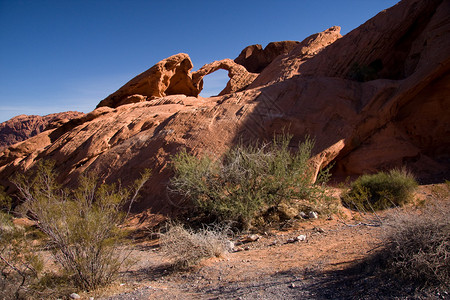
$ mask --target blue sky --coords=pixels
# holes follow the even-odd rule
[[[206,63],[225,58],[235,58],[244,47],[253,44],[265,45],[271,41],[292,40],[300,41],[312,34],[336,25],[342,26],[342,34],[347,33],[381,11],[396,4],[398,0],[298,1],[172,1],[107,0],[102,1],[68,0],[47,1],[43,0],[0,0],[0,123],[18,114],[34,114],[43,115],[51,113],[72,110],[88,112],[95,108],[98,102],[119,88],[129,80],[161,60],[174,54],[182,52],[189,54],[196,70]],[[225,86],[227,78],[225,71],[205,77],[204,96],[218,93]]]

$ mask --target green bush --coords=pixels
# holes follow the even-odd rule
[[[350,189],[342,198],[343,204],[352,209],[363,210],[379,210],[397,206],[401,206],[413,200],[413,194],[418,184],[412,175],[408,172],[404,170],[392,170],[388,172],[380,172],[376,174],[368,175],[364,175],[360,177],[352,183]]]
[[[112,281],[118,273],[120,267],[124,261],[123,254],[116,250],[122,241],[122,236],[118,227],[125,219],[124,207],[126,203],[132,204],[135,200],[138,192],[149,177],[149,172],[145,172],[141,179],[137,180],[133,189],[127,189],[117,185],[97,184],[97,178],[91,175],[81,177],[79,187],[71,191],[62,189],[56,180],[56,175],[53,169],[53,163],[45,162],[37,166],[37,170],[33,173],[19,176],[15,181],[22,197],[25,201],[24,207],[33,218],[37,220],[36,224],[49,239],[49,248],[53,250],[54,258],[73,279],[76,286],[85,290],[95,289]]]
[[[221,221],[234,221],[242,228],[249,228],[254,219],[269,209],[294,199],[305,199],[311,203],[320,201],[325,194],[321,184],[328,179],[328,171],[322,172],[316,184],[312,184],[314,172],[309,163],[313,142],[308,138],[298,146],[298,151],[294,154],[289,148],[290,137],[283,136],[274,138],[273,144],[266,144],[245,146],[241,144],[231,149],[219,160],[207,155],[199,158],[183,150],[172,158],[175,175],[171,180],[169,187],[171,191],[183,196],[191,202],[196,209],[208,216],[212,216]]]

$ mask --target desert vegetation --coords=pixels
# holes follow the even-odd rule
[[[276,209],[286,205],[291,206],[297,200],[304,200],[312,207],[318,207],[328,200],[323,184],[328,180],[329,174],[327,169],[321,172],[316,182],[312,182],[314,173],[309,163],[314,142],[309,138],[298,145],[298,150],[294,152],[288,147],[292,138],[284,135],[275,137],[271,143],[262,143],[249,145],[239,144],[231,149],[219,158],[209,155],[204,155],[199,158],[185,151],[181,151],[173,157],[173,166],[175,174],[170,183],[170,190],[183,197],[195,208],[196,212],[220,222],[232,222],[238,227],[247,229],[256,224],[255,219],[271,209]]]
[[[123,251],[118,251],[124,240],[124,231],[118,227],[126,219],[129,208],[137,198],[139,191],[150,176],[150,172],[146,170],[131,188],[125,188],[118,184],[99,184],[96,175],[81,176],[79,182],[79,186],[73,190],[63,189],[56,179],[57,175],[53,170],[53,162],[45,162],[38,165],[33,172],[17,176],[14,181],[24,202],[21,208],[35,223],[37,227],[45,236],[45,247],[50,250],[55,260],[62,269],[64,273],[54,274],[68,279],[74,286],[83,290],[92,290],[105,285],[114,280],[118,274],[119,268],[127,261]],[[36,277],[40,276],[43,282],[48,281],[49,274],[39,274],[39,269],[35,267],[37,260],[34,254],[30,256],[23,249],[32,250],[23,239],[23,232],[13,226],[9,219],[9,215],[2,213],[2,229],[1,233],[3,270],[3,276],[10,278],[15,271],[15,277],[22,278],[18,288],[25,286],[25,279],[32,275]],[[17,259],[12,261],[8,257]]]
[[[34,222],[34,228],[16,225],[11,215],[11,200],[5,193],[1,192],[0,237],[0,257],[2,298],[26,298],[32,295],[39,297],[68,295],[69,291],[95,291],[113,282],[122,271],[128,254],[123,245],[126,231],[118,226],[126,220],[130,205],[136,200],[139,191],[150,175],[147,171],[130,189],[118,185],[99,184],[97,176],[80,176],[78,187],[70,191],[63,188],[57,182],[52,163],[47,162],[37,166],[34,171],[17,177],[15,182],[24,201],[19,210],[27,213]],[[214,220],[222,222],[209,225],[202,223],[194,229],[183,223],[170,221],[159,229],[158,253],[170,261],[175,270],[189,271],[205,258],[222,257],[235,248],[232,241],[240,233],[223,224],[230,222],[255,226],[264,221],[264,216],[275,209],[281,212],[292,208],[297,211],[299,202],[317,208],[331,200],[324,185],[328,172],[317,184],[312,184],[308,162],[313,144],[309,139],[299,145],[298,152],[289,151],[289,138],[276,138],[273,143],[248,146],[239,145],[228,152],[221,158],[215,160],[209,156],[198,158],[183,151],[174,157],[174,168],[178,167],[176,175],[191,176],[186,178],[174,177],[171,188],[181,183],[186,184],[191,180],[190,188],[198,187],[183,194],[196,211],[205,214],[214,213]],[[445,290],[450,282],[449,240],[450,232],[448,197],[449,183],[430,188],[434,198],[439,199],[439,204],[435,206],[424,206],[412,211],[402,212],[399,207],[409,202],[416,186],[413,176],[407,172],[395,170],[372,175],[363,175],[351,184],[343,199],[352,195],[352,203],[358,202],[360,206],[353,207],[368,214],[377,208],[398,207],[381,223],[381,242],[367,258],[366,263],[382,278],[391,278],[421,291]],[[45,264],[40,255],[41,251],[50,252],[60,268],[50,271],[45,269]],[[247,179],[247,185],[232,176],[236,171]],[[237,206],[238,201],[260,199],[255,203],[244,203],[249,207]],[[225,193],[216,204],[208,202],[221,193]],[[384,293],[390,293],[392,287],[384,287]],[[187,198],[195,192],[198,198]],[[290,170],[296,167],[301,171]]]
[[[393,277],[408,285],[412,285],[419,289],[444,289],[450,286],[450,205],[446,202],[441,201],[430,205],[419,212],[401,212],[395,213],[387,222],[382,237],[382,246],[372,258],[374,257],[374,266],[379,273],[388,277]]]
[[[11,199],[1,188],[0,193],[0,287],[0,298],[4,299],[13,298],[20,298],[27,292],[27,288],[37,282],[39,273],[43,270],[43,261],[40,256],[35,253],[36,248],[31,244],[30,231],[27,231],[25,227],[14,224],[11,214]]]
[[[360,177],[352,183],[348,192],[343,195],[342,200],[343,204],[350,208],[360,210],[367,211],[380,210],[393,207],[402,206],[412,201],[415,189],[418,185],[413,175],[404,169],[394,169],[388,172],[381,172],[374,174],[367,174]]]
[[[0,257],[2,297],[6,299],[66,295],[75,288],[80,291],[95,291],[115,281],[127,263],[128,251],[124,244],[127,231],[119,226],[126,221],[131,206],[136,200],[140,190],[151,174],[147,171],[128,189],[119,184],[99,184],[97,175],[81,176],[77,187],[72,190],[64,189],[57,181],[52,162],[43,162],[27,173],[13,179],[24,202],[15,211],[25,212],[34,225],[26,227],[15,224],[11,214],[12,200],[1,190],[0,237]],[[243,234],[238,230],[262,227],[272,220],[267,216],[296,215],[306,207],[312,211],[330,211],[332,200],[325,185],[330,175],[328,170],[323,171],[316,182],[312,182],[313,174],[309,162],[314,142],[308,138],[293,151],[289,147],[291,137],[281,136],[268,143],[248,145],[239,144],[218,158],[206,155],[199,158],[183,151],[173,157],[174,176],[169,187],[171,192],[182,196],[193,209],[187,216],[194,218],[200,214],[194,229],[189,222],[169,221],[159,229],[159,253],[170,261],[175,270],[188,271],[206,258],[223,256],[230,251],[244,251],[232,242],[233,238]],[[450,283],[449,239],[450,229],[449,207],[445,200],[448,196],[449,184],[433,187],[432,193],[442,204],[431,209],[427,206],[414,212],[390,214],[388,219],[381,220],[382,235],[380,244],[366,261],[377,274],[404,282],[419,290],[444,290]],[[404,170],[394,170],[371,175],[364,175],[354,181],[343,195],[342,201],[345,206],[367,214],[382,209],[393,207],[397,209],[412,200],[417,184],[413,176]],[[47,271],[41,255],[42,251],[50,253],[59,268]]]
[[[231,236],[232,232],[227,226],[211,225],[209,226],[205,225],[201,228],[197,230],[185,227],[185,225],[178,223],[167,223],[160,235],[160,244],[161,250],[173,263],[176,268],[185,269],[197,264],[202,259],[213,257],[219,257],[231,250],[229,240]]]

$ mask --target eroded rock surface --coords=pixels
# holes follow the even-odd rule
[[[190,57],[186,54],[180,53],[159,62],[148,70],[138,75],[118,90],[100,102],[96,108],[105,106],[115,108],[123,105],[147,101],[171,95],[184,95],[197,97],[203,89],[203,77],[221,69],[228,71],[229,80],[225,88],[220,94],[222,95],[242,90],[252,83],[258,74],[248,72],[243,66],[236,63],[230,59],[225,59],[207,64],[194,73],[189,72],[193,67]]]
[[[227,84],[224,90],[221,91],[219,95],[229,94],[230,93],[240,91],[244,89],[252,83],[258,75],[258,74],[248,72],[246,68],[230,59],[223,59],[225,60],[216,61],[212,63],[206,65],[201,68],[197,71],[192,74],[193,83],[200,92],[203,88],[203,80],[204,76],[208,75],[220,69],[227,70],[230,79]]]
[[[255,73],[259,73],[273,61],[277,57],[283,54],[287,54],[300,43],[297,41],[281,41],[279,42],[271,42],[263,49],[261,45],[257,44],[255,45],[251,45],[243,49],[238,57],[234,61],[239,64],[243,66],[250,72]]]
[[[191,60],[187,54],[181,53],[172,56],[159,62],[151,68],[135,77],[114,93],[110,95],[99,103],[97,107],[107,106],[114,108],[126,104],[140,102],[150,99],[176,94],[182,94],[190,96],[197,96],[200,92],[193,86],[190,71],[193,67]]]
[[[15,117],[0,124],[0,151],[9,146],[27,139],[36,135],[50,127],[57,127],[62,124],[67,122],[71,119],[85,115],[81,112],[69,111],[70,112],[55,113],[44,116],[32,115],[20,115]]]
[[[311,35],[300,43],[297,44],[287,53],[280,55],[273,59],[269,65],[263,69],[261,73],[255,81],[251,84],[251,88],[286,80],[296,75],[299,75],[299,66],[304,63],[309,59],[315,56],[322,50],[342,37],[339,26],[334,26],[322,32]]]
[[[64,183],[69,186],[75,183],[79,173],[96,171],[106,183],[122,179],[123,184],[131,183],[146,168],[152,169],[154,175],[144,189],[144,195],[137,208],[151,208],[157,210],[166,207],[174,208],[178,204],[166,194],[166,187],[172,173],[169,167],[170,157],[182,148],[199,155],[206,153],[219,155],[240,141],[272,138],[273,134],[287,131],[293,135],[292,148],[308,134],[316,140],[312,162],[317,170],[334,161],[334,176],[351,176],[405,165],[420,178],[445,178],[444,174],[450,170],[450,28],[450,0],[405,0],[380,14],[341,38],[337,26],[310,37],[285,54],[273,60],[249,86],[236,84],[232,92],[218,97],[204,99],[191,96],[201,88],[201,77],[218,68],[229,68],[229,74],[239,69],[227,60],[207,65],[194,76],[188,72],[192,67],[186,54],[169,58],[169,66],[153,68],[142,74],[166,70],[169,78],[155,81],[150,89],[144,84],[149,77],[141,74],[109,97],[109,105],[100,107],[84,117],[43,133],[7,149],[0,156],[0,183],[13,189],[8,180],[9,176],[28,169],[41,159],[53,158]],[[187,90],[183,79],[192,83]],[[168,95],[178,92],[185,95]]]

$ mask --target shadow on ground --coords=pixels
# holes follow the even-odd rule
[[[450,295],[443,292],[420,291],[414,286],[404,282],[400,282],[393,278],[385,276],[375,271],[373,266],[374,260],[358,262],[343,270],[329,271],[314,268],[302,270],[296,269],[277,273],[251,282],[223,282],[218,286],[208,289],[196,290],[204,295],[208,295],[207,299],[331,299],[450,299]]]
[[[450,299],[450,295],[446,294],[442,292],[421,290],[418,287],[411,283],[397,280],[394,276],[383,273],[377,270],[376,266],[381,264],[380,257],[374,255],[368,259],[354,263],[350,267],[340,270],[322,272],[312,276],[316,277],[314,281],[304,287],[314,295],[316,299],[414,299]]]

